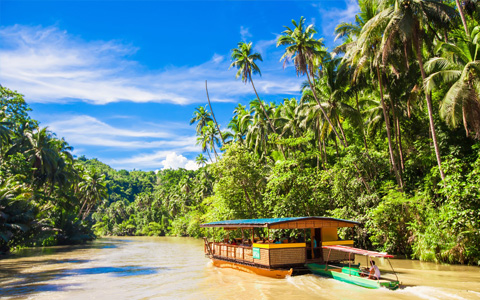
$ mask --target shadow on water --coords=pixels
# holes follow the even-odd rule
[[[60,269],[29,273],[22,273],[18,269],[15,275],[15,270],[9,270],[10,271],[8,278],[13,279],[11,282],[0,283],[0,296],[23,296],[48,291],[62,291],[77,284],[67,284],[49,283],[47,282],[73,276],[83,276],[103,274],[108,274],[111,276],[119,277],[134,276],[150,275],[158,273],[163,270],[164,271],[168,270],[168,268],[160,268],[136,266],[122,266],[120,267],[101,267]]]
[[[115,242],[106,240],[107,241],[97,241],[92,243],[88,243],[79,245],[51,246],[52,247],[27,248],[21,249],[13,253],[8,254],[0,255],[0,262],[4,259],[18,258],[23,257],[29,257],[49,255],[57,254],[66,253],[79,250],[94,249],[109,249],[118,248],[119,244],[131,242],[127,240],[116,240]]]
[[[67,284],[50,282],[52,281],[74,276],[84,276],[104,274],[115,277],[151,275],[168,270],[167,268],[157,268],[137,266],[101,267],[83,267],[85,263],[92,262],[88,259],[62,258],[55,259],[52,255],[87,249],[105,249],[121,247],[125,243],[130,243],[130,240],[123,240],[117,239],[113,241],[106,239],[82,245],[61,246],[38,248],[31,248],[23,249],[13,254],[7,256],[3,256],[0,260],[0,298],[5,297],[22,297],[43,292],[47,292],[62,291],[75,286],[79,284]],[[45,270],[34,272],[26,272],[24,271],[37,266],[55,265],[56,264],[60,265],[53,269]]]

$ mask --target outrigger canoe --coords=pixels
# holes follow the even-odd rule
[[[399,280],[390,262],[389,258],[393,258],[393,256],[386,253],[371,251],[345,246],[337,245],[333,246],[323,246],[324,249],[339,251],[351,254],[354,254],[366,256],[368,266],[369,257],[373,257],[386,258],[389,263],[396,278],[396,281],[382,276],[377,280],[373,279],[369,279],[364,270],[361,269],[357,266],[337,264],[328,264],[328,257],[325,264],[311,263],[307,265],[311,272],[318,275],[335,279],[344,282],[361,286],[367,288],[376,289],[384,287],[388,289],[395,290],[399,287]]]

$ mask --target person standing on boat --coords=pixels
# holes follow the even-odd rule
[[[376,280],[380,279],[381,274],[379,268],[376,266],[374,261],[372,260],[369,262],[371,263],[371,267],[369,271],[369,277],[367,278]]]

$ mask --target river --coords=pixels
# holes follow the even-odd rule
[[[403,286],[400,290],[390,291],[385,289],[371,290],[340,282],[311,275],[296,276],[285,279],[273,279],[229,269],[218,269],[203,254],[203,243],[200,239],[167,237],[132,237],[128,238],[104,238],[84,246],[52,247],[37,249],[26,249],[11,257],[0,261],[0,298],[5,299],[159,299],[239,299],[243,300],[264,299],[433,299],[480,299],[480,267],[453,265],[440,265],[408,260],[391,260]],[[380,269],[388,267],[378,260]]]

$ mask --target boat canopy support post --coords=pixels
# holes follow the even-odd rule
[[[332,249],[329,249],[329,254],[328,252],[327,260],[325,264],[325,271],[329,270],[328,269],[328,265],[329,259],[331,252]]]
[[[394,273],[394,274],[396,277],[397,281],[399,281],[398,277],[395,271],[394,270],[394,269],[391,263],[389,258],[387,256],[387,260],[391,268]]]
[[[349,253],[349,259],[348,257],[349,261],[349,276],[351,276],[351,253]]]

